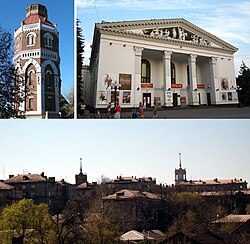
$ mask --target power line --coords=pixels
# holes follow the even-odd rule
[[[100,22],[100,21],[97,9],[95,2],[95,0],[93,0],[94,5],[96,14],[98,19],[98,22]]]

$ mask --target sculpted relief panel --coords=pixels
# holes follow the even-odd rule
[[[179,27],[161,28],[157,27],[153,29],[147,29],[143,30],[143,34],[145,35],[149,35],[153,37],[159,37],[165,39],[173,39],[187,42],[202,45],[207,46],[211,46],[211,43],[207,40],[201,36],[199,36],[188,31],[184,30],[184,28]]]

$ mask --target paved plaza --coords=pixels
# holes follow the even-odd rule
[[[250,107],[241,107],[243,108],[235,107],[203,107],[199,108],[179,108],[159,110],[158,113],[158,118],[167,119],[193,119],[191,118],[200,119],[250,119]],[[153,114],[153,111],[146,111],[145,114],[145,118],[152,118]]]
[[[169,108],[160,108],[158,111],[157,119],[250,119],[250,107],[223,107],[207,106],[205,107],[201,107],[195,108],[191,107]],[[131,110],[122,110],[121,115],[121,119],[131,119]],[[153,119],[153,109],[146,109],[144,112],[144,119]],[[108,117],[106,113],[101,112],[100,116],[97,118],[107,119]],[[85,118],[93,119],[97,117],[95,114],[88,114]],[[139,119],[141,118],[136,118]]]

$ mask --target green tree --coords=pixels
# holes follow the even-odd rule
[[[114,225],[112,225],[110,221],[105,218],[99,213],[90,213],[87,218],[86,223],[83,225],[84,233],[85,238],[84,243],[89,244],[94,244],[98,243],[103,244],[107,244],[118,243],[119,234]]]
[[[74,88],[71,88],[67,94],[66,94],[64,98],[62,95],[61,102],[61,110],[62,118],[73,118],[74,116]]]
[[[216,203],[216,204],[207,201],[199,195],[195,193],[187,192],[182,193],[174,193],[171,198],[170,206],[169,210],[173,212],[171,213],[172,217],[172,223],[168,229],[167,233],[169,236],[176,233],[176,232],[180,231],[188,235],[197,235],[207,231],[212,230],[211,223],[212,221],[217,219],[217,216],[222,216],[227,215],[223,207]]]
[[[14,67],[12,61],[12,54],[11,47],[12,41],[11,34],[5,30],[0,26],[0,118],[8,118],[12,117],[16,118],[21,116],[20,111],[18,106],[25,98],[24,80],[18,73]]]
[[[32,229],[34,225],[35,206],[32,199],[24,199],[20,201],[4,208],[1,214],[0,221],[0,225],[2,230],[4,230],[12,232],[12,234],[16,233],[21,237],[22,241],[26,236],[28,232],[28,229]]]
[[[33,224],[34,231],[34,235],[37,241],[41,244],[47,243],[46,238],[48,235],[51,229],[52,225],[52,219],[49,213],[49,209],[47,204],[42,203],[40,204],[35,206],[34,221],[34,226]]]
[[[77,28],[77,66],[77,106],[80,103],[84,102],[83,93],[83,79],[82,74],[83,62],[84,58],[83,57],[85,44],[84,46],[84,39],[80,25],[80,21],[78,18],[76,24]]]
[[[240,68],[239,75],[236,80],[238,88],[238,90],[239,102],[244,105],[249,106],[250,104],[250,70],[243,61]]]

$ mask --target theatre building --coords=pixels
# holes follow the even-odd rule
[[[32,4],[26,8],[26,19],[22,21],[20,27],[14,32],[14,63],[17,70],[20,75],[20,79],[24,84],[25,101],[19,105],[22,112],[28,117],[44,118],[48,113],[53,114],[58,114],[60,109],[59,104],[61,85],[60,73],[59,40],[59,34],[56,28],[56,25],[51,23],[48,18],[48,13],[45,6],[38,4]]]
[[[139,102],[143,102],[146,107],[151,107],[156,103],[165,107],[212,105],[230,105],[238,103],[234,63],[234,54],[237,48],[202,29],[184,19],[174,19],[150,20],[115,22],[103,22],[95,25],[90,62],[89,67],[84,67],[85,97],[86,103],[92,107],[100,109],[105,108],[109,102],[118,101],[123,108],[138,107]]]

